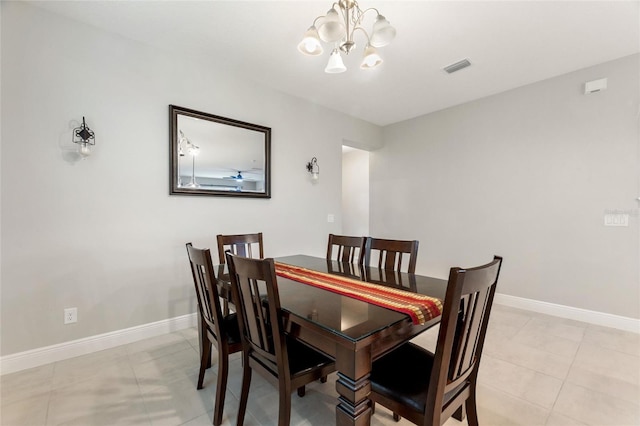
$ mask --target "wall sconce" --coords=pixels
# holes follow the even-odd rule
[[[93,131],[87,126],[86,127],[85,119],[83,116],[83,121],[81,126],[74,129],[72,135],[72,141],[77,144],[79,144],[79,153],[84,157],[89,156],[91,152],[90,150],[90,146],[95,144],[95,135]]]
[[[316,157],[313,157],[311,161],[306,164],[306,168],[307,170],[311,175],[311,177],[312,181],[317,182],[319,178],[319,165],[318,165]]]

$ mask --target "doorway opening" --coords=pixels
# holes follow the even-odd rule
[[[344,145],[342,147],[342,231],[343,235],[361,236],[369,236],[369,158],[370,152]]]

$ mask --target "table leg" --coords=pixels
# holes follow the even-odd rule
[[[336,426],[369,426],[371,419],[371,402],[369,398],[371,387],[369,379],[372,365],[370,346],[356,352],[352,348],[338,347],[336,355],[336,367],[338,371],[338,379],[336,383],[336,388],[340,396],[336,410]]]

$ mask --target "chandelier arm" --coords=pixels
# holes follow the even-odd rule
[[[344,20],[343,9],[340,5],[339,2],[334,2],[331,7],[331,9],[335,10],[341,14],[342,14]]]
[[[361,16],[364,16],[368,11],[372,10],[376,12],[378,14],[376,15],[381,15],[377,8],[371,7],[369,8],[368,8],[363,11],[361,11]]]
[[[370,44],[370,39],[369,35],[366,30],[363,27],[359,26],[358,26],[353,29],[352,34],[355,34],[356,30],[359,30],[363,32],[364,33],[367,40],[367,44]]]
[[[325,17],[325,15],[321,15],[321,16],[316,17],[313,22],[312,26],[314,26],[315,27],[318,20]]]

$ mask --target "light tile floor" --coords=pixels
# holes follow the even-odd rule
[[[640,425],[640,335],[516,309],[494,305],[479,377],[478,399],[480,424],[487,425]],[[211,425],[215,389],[215,365],[205,375],[205,389],[197,391],[195,387],[198,369],[197,333],[194,328],[0,377],[0,426],[71,425]],[[326,384],[316,383],[310,385],[304,398],[293,395],[292,425],[334,425],[336,397],[334,373]],[[277,395],[272,386],[254,374],[245,425],[277,425]],[[224,425],[235,425],[240,386],[241,362],[238,353],[232,357],[224,417]],[[405,419],[396,424],[387,410],[379,406],[371,425],[409,425]],[[437,330],[432,330],[414,340],[427,347],[434,347]],[[450,418],[445,426],[467,425]]]

